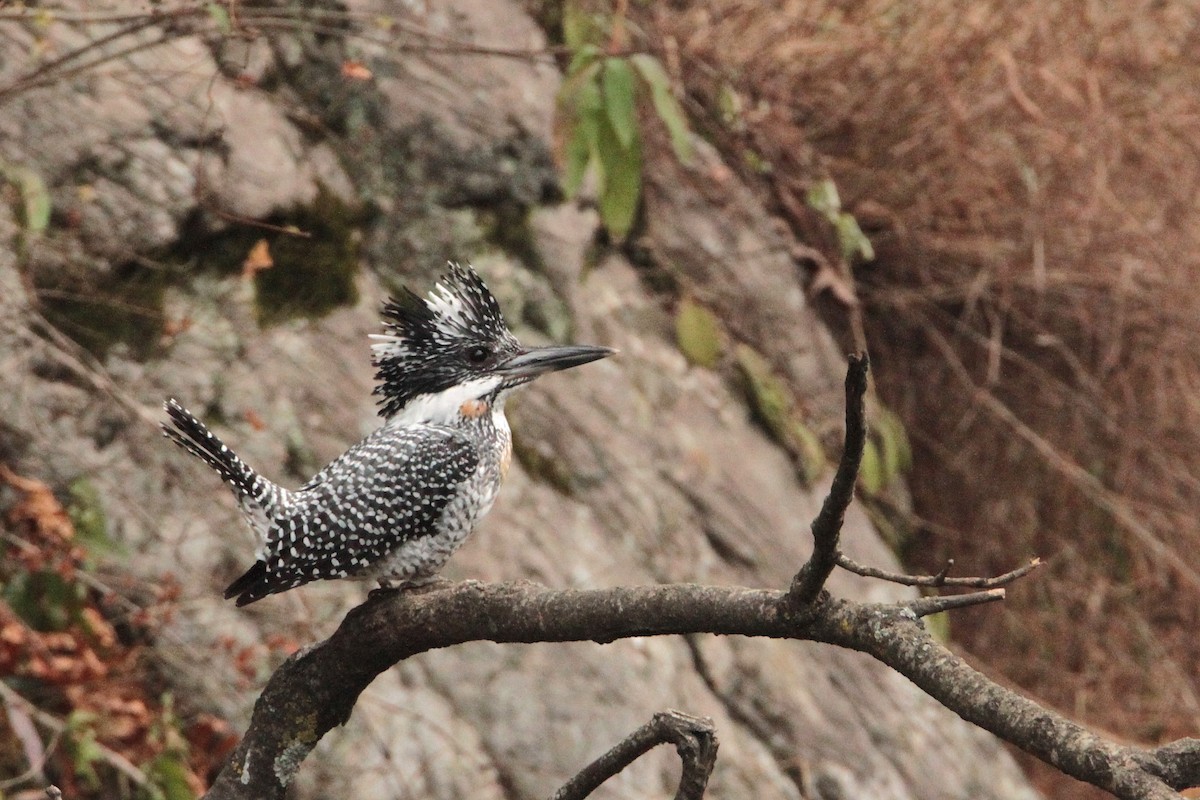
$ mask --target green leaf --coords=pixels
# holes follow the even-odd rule
[[[601,68],[601,63],[594,63],[582,71],[578,76],[578,83],[574,90],[574,103],[575,109],[578,114],[589,112],[599,113],[603,111],[604,101],[598,79]]]
[[[860,227],[855,217],[848,213],[842,212],[836,216],[835,224],[843,257],[849,259],[857,255],[868,261],[874,260],[875,255],[871,243]]]
[[[629,56],[630,60],[643,80],[652,91],[663,90],[670,92],[671,86],[670,79],[658,59],[646,53],[639,53]]]
[[[757,422],[781,444],[788,445],[795,401],[790,389],[774,372],[766,358],[748,345],[740,344],[735,351],[736,361],[743,378],[751,411]]]
[[[623,239],[632,227],[637,211],[641,187],[642,157],[640,140],[635,133],[628,147],[622,147],[610,120],[606,117],[597,122],[597,149],[601,183],[599,206],[601,219],[612,236],[617,239]]]
[[[829,466],[820,439],[812,429],[799,420],[795,420],[791,425],[790,432],[802,479],[811,486]]]
[[[810,187],[806,196],[806,202],[811,208],[825,216],[832,222],[836,222],[836,215],[841,211],[841,204],[836,185],[831,179],[826,179]]]
[[[877,495],[882,491],[886,483],[879,451],[874,442],[868,439],[865,443],[859,473],[859,481],[864,491],[869,495]]]
[[[568,129],[564,155],[564,169],[563,188],[568,198],[574,198],[580,189],[592,156],[591,138],[585,120],[577,119],[570,124]],[[594,116],[589,120],[594,128]]]
[[[605,167],[600,156],[600,128],[606,125],[600,86],[598,78],[600,64],[593,64],[592,78],[581,84],[576,91],[573,111],[575,115],[574,127],[581,139],[580,147],[586,146],[587,158],[583,169],[589,164],[596,166],[598,183],[601,188],[605,185]],[[582,183],[582,174],[579,179]]]
[[[928,615],[923,618],[923,622],[927,630],[932,638],[944,645],[949,645],[950,639],[950,627],[951,623],[948,612],[943,611],[934,614]]]
[[[892,410],[880,407],[873,426],[875,434],[878,438],[886,484],[904,475],[911,467],[911,450],[906,431],[900,419]]]
[[[576,75],[596,62],[596,60],[602,56],[603,52],[597,45],[588,44],[583,46],[575,52],[569,65],[566,74],[568,77]]]
[[[597,80],[601,66],[600,62],[594,61],[589,64],[580,68],[578,72],[569,75],[560,88],[557,99],[561,109],[578,111],[582,99],[586,99],[581,94],[587,90],[596,89],[595,101],[598,108],[602,105]]]
[[[3,589],[3,598],[17,615],[34,630],[45,632],[65,630],[79,614],[81,585],[68,582],[55,572],[46,569],[33,572],[19,572],[11,577]]]
[[[684,112],[673,94],[669,77],[658,60],[647,54],[641,53],[630,56],[630,60],[650,90],[652,103],[657,115],[667,129],[673,150],[677,158],[685,164],[691,159],[691,142],[689,129]]]
[[[718,92],[717,104],[723,123],[737,130],[744,128],[742,100],[740,96],[729,83],[722,83]]]
[[[571,52],[577,51],[589,42],[594,32],[594,21],[591,14],[586,11],[577,0],[566,0],[563,5],[562,12],[562,23],[564,43]]]
[[[685,298],[681,303],[676,316],[676,340],[681,351],[691,364],[711,369],[716,366],[721,354],[722,346],[721,326],[715,315],[708,309],[689,299]]]
[[[22,201],[21,220],[27,232],[34,235],[38,235],[44,232],[48,226],[51,212],[51,202],[49,193],[41,176],[34,170],[28,167],[9,164],[0,160],[0,175],[17,189]]]
[[[164,752],[154,759],[147,772],[150,779],[166,800],[195,800],[195,796],[188,782],[188,775],[186,767],[180,754],[169,752]]]
[[[220,33],[227,35],[232,32],[232,26],[230,16],[228,11],[224,6],[217,2],[209,2],[206,7],[206,11]]]
[[[604,108],[622,149],[629,149],[637,133],[634,74],[629,61],[623,58],[610,57],[605,60],[602,78]]]
[[[96,716],[87,712],[76,711],[68,715],[66,745],[75,772],[91,789],[97,789],[101,783],[93,764],[103,759],[103,753],[96,739],[96,733],[93,727]]]
[[[85,549],[89,563],[104,557],[118,555],[124,552],[116,541],[109,537],[106,517],[101,496],[94,484],[87,477],[81,477],[71,483],[68,490],[70,498],[66,511],[75,528],[76,540]]]

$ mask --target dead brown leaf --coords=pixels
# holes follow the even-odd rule
[[[373,76],[373,72],[360,62],[352,60],[348,60],[342,63],[341,72],[342,76],[350,80],[365,81],[370,80]]]
[[[270,253],[268,241],[264,238],[258,240],[250,250],[242,265],[242,277],[247,279],[252,278],[257,272],[274,267],[274,262]]]

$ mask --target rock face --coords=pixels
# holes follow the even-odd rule
[[[392,49],[371,33],[378,9],[352,2],[332,35],[311,20],[273,28],[245,9],[248,39],[163,23],[130,35],[129,41],[169,40],[78,76],[17,94],[0,107],[0,160],[36,170],[50,190],[55,212],[47,231],[33,238],[7,206],[0,207],[0,338],[5,390],[0,395],[0,459],[60,486],[84,477],[99,489],[112,531],[130,556],[113,567],[146,582],[172,571],[184,586],[181,611],[155,645],[180,696],[244,721],[257,692],[240,679],[221,640],[252,644],[279,633],[307,643],[327,634],[366,590],[357,584],[311,586],[239,611],[219,599],[221,588],[251,559],[251,540],[217,478],[160,439],[156,426],[162,398],[173,395],[202,414],[247,461],[286,485],[296,484],[375,425],[367,344],[382,296],[404,280],[421,290],[446,259],[471,260],[494,287],[520,337],[566,337],[618,347],[619,357],[542,380],[512,403],[517,462],[492,515],[446,571],[449,578],[528,579],[559,587],[690,581],[783,587],[807,555],[809,525],[825,489],[802,482],[794,459],[757,424],[730,365],[735,342],[761,353],[816,431],[835,431],[844,360],[805,303],[785,241],[744,188],[704,149],[689,168],[654,159],[636,265],[615,250],[595,257],[596,214],[583,206],[555,203],[557,182],[548,147],[558,71],[548,59],[489,56],[488,49],[540,51],[544,34],[514,3],[458,0],[398,22],[430,33]],[[714,717],[722,740],[712,797],[1016,798],[1033,796],[1002,748],[866,657],[814,645],[700,637],[521,647],[478,644],[427,654],[386,673],[365,693],[350,723],[324,740],[299,773],[299,797],[511,798],[545,796],[592,758],[665,706]],[[264,285],[232,271],[201,267],[242,219],[287,221],[291,209],[310,208],[324,192],[352,219],[347,249],[363,266],[353,277],[354,300],[320,315],[261,326]],[[119,310],[116,288],[148,263],[169,275],[139,300],[154,324],[132,336],[92,337],[90,353],[74,343],[71,323],[113,333],[119,311],[85,319],[53,305],[62,284]],[[675,343],[672,305],[681,293],[715,312],[725,355],[716,371],[690,366]],[[604,787],[598,797],[660,797],[672,791],[678,765],[672,753],[656,751]],[[857,560],[894,567],[892,558],[859,510],[851,511],[844,547]],[[67,49],[105,31],[68,21],[17,33]],[[885,600],[902,596],[897,588],[836,574],[829,588],[845,596]],[[6,84],[35,65],[10,61],[2,67]],[[343,75],[350,61],[372,70],[368,81]],[[445,53],[445,42],[470,42],[474,52]]]

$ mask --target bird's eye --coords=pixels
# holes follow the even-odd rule
[[[481,346],[472,347],[468,352],[468,359],[473,363],[480,364],[487,360],[490,355],[490,351],[486,348]]]

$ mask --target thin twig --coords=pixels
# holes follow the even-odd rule
[[[660,744],[674,743],[682,762],[682,772],[675,800],[700,800],[703,796],[716,759],[718,744],[712,719],[691,716],[674,710],[655,713],[651,721],[636,730],[603,755],[581,770],[553,795],[551,800],[581,800],[591,795],[600,785],[619,773],[647,752]]]
[[[922,597],[908,603],[907,608],[918,618],[950,610],[962,608],[1003,600],[1005,596],[1005,591],[1002,587],[985,591],[965,594]]]
[[[85,73],[98,67],[103,64],[131,56],[139,52],[163,45],[183,35],[182,33],[172,35],[164,32],[160,37],[151,40],[138,43],[108,54],[99,56],[90,61],[59,71],[37,77],[31,76],[19,79],[8,85],[0,88],[0,105],[12,97],[26,91],[60,82]]]
[[[844,449],[829,492],[818,515],[811,525],[814,542],[813,555],[794,577],[789,592],[789,601],[797,608],[810,604],[816,600],[837,562],[839,539],[845,513],[853,497],[867,433],[864,402],[870,360],[864,352],[850,357],[845,382],[846,408],[846,425]]]
[[[1003,574],[989,578],[981,577],[949,577],[948,573],[953,564],[952,560],[936,575],[911,575],[893,572],[858,563],[844,554],[839,552],[837,559],[837,565],[857,575],[908,586],[940,587],[944,586],[986,589],[1004,586],[1021,578],[1043,565],[1041,559],[1035,558],[1025,565]]]

